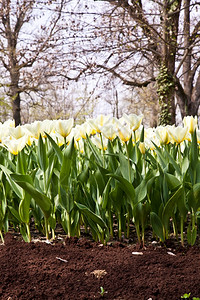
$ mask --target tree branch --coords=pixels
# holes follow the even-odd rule
[[[193,31],[191,35],[190,42],[192,44],[193,44],[197,37],[198,30],[199,32],[200,30],[200,21],[198,22],[197,23],[195,26]],[[198,36],[199,38],[199,35]]]
[[[112,74],[116,77],[120,79],[123,83],[123,84],[136,87],[144,87],[149,86],[147,85],[151,83],[152,82],[157,80],[155,79],[157,78],[153,77],[145,81],[141,82],[133,80],[129,80],[125,78],[120,74],[115,71],[114,68],[110,68],[103,65],[97,64],[96,67],[99,68],[103,69]]]
[[[55,28],[57,24],[61,17],[61,14],[63,7],[64,0],[62,0],[60,6],[59,10],[58,11],[58,15],[55,21],[54,22],[52,27],[48,36],[45,40],[37,50],[37,52],[34,57],[33,57],[29,60],[28,61],[21,64],[17,67],[20,69],[27,67],[31,67],[37,59],[38,57],[47,46],[48,49],[48,43],[50,40],[53,34]]]
[[[86,67],[80,71],[78,75],[74,77],[70,77],[64,74],[59,74],[59,76],[61,76],[69,80],[70,81],[76,81],[77,82],[82,75],[89,69],[90,69],[90,66],[88,66]]]

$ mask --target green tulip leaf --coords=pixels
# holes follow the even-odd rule
[[[191,150],[190,158],[191,164],[192,169],[196,169],[196,167],[198,160],[198,147],[197,138],[196,129],[192,135]]]
[[[60,193],[59,202],[62,207],[69,213],[73,210],[74,204],[73,195],[70,194],[68,190],[68,192],[60,186]]]
[[[22,223],[22,221],[18,212],[14,207],[10,206],[8,206],[9,209],[11,213],[14,217],[19,223]]]
[[[4,166],[2,165],[0,165],[0,167],[4,173],[9,184],[12,189],[19,198],[20,199],[24,198],[23,197],[21,188],[20,190],[19,188],[14,181],[13,181],[11,176],[12,172]]]
[[[136,203],[135,190],[133,186],[129,181],[122,177],[114,174],[106,174],[109,176],[113,178],[114,178],[119,181],[120,185],[120,188],[124,191],[128,198],[131,205],[137,204]]]
[[[43,141],[41,134],[40,134],[38,142],[37,152],[38,156],[36,157],[38,157],[38,161],[40,168],[43,172],[45,172],[48,166],[48,158],[47,156],[45,143]]]
[[[163,221],[163,223],[166,229],[168,228],[168,224],[170,217],[171,217],[175,214],[174,213],[175,206],[182,197],[184,197],[184,189],[182,185],[171,197],[168,201],[164,207],[162,215]]]
[[[169,161],[173,166],[179,176],[182,176],[181,168],[180,167],[176,162],[172,156],[170,155],[168,151],[165,151],[166,156],[168,157]]]
[[[64,149],[64,154],[61,168],[60,173],[60,182],[62,186],[66,189],[68,188],[69,180],[70,175],[73,162],[73,155],[75,150],[74,145],[74,139],[72,139],[72,140],[65,150]]]
[[[106,229],[107,227],[106,223],[104,222],[102,218],[90,210],[89,208],[82,204],[75,202],[75,204],[79,210],[80,210],[82,214],[86,216],[101,227],[102,229]]]
[[[197,235],[197,227],[195,226],[192,227],[191,224],[191,220],[189,224],[188,223],[187,232],[187,238],[188,244],[192,245],[192,247],[195,243]]]
[[[145,179],[143,180],[142,180],[140,184],[135,188],[135,194],[137,203],[140,202],[146,197],[147,193],[147,183]]]
[[[60,163],[61,164],[62,164],[63,158],[63,154],[60,148],[52,138],[52,137],[45,132],[45,133],[53,148],[57,156]]]
[[[153,230],[157,236],[161,239],[162,242],[164,242],[164,239],[163,226],[162,222],[160,218],[156,213],[152,212],[150,214],[150,220]]]
[[[86,136],[89,147],[93,154],[97,163],[102,166],[103,166],[103,161],[101,156],[100,153],[92,142],[90,138],[89,138],[87,134]]]
[[[23,222],[27,224],[29,223],[29,212],[30,208],[31,196],[26,192],[25,191],[25,195],[24,199],[21,200],[19,206],[19,215],[22,221]]]
[[[102,207],[104,211],[107,207],[108,201],[109,201],[110,185],[111,178],[110,177],[106,185],[102,195]]]
[[[124,178],[129,181],[129,176],[128,161],[126,156],[120,151],[119,156],[120,165],[119,168],[123,177]],[[132,173],[132,172],[131,173],[131,175],[134,175]],[[130,169],[131,171],[132,171],[132,169]],[[132,177],[133,177],[133,176],[130,176]]]
[[[29,193],[31,197],[32,197],[43,212],[46,218],[48,218],[51,214],[52,207],[51,206],[51,200],[44,194],[39,191],[33,186],[31,182],[32,180],[31,176],[27,175],[25,175],[11,174],[11,178],[22,188],[28,193]]]
[[[181,185],[181,183],[177,178],[177,177],[171,174],[167,173],[164,174],[164,175],[167,182],[168,186],[170,190],[174,190]]]

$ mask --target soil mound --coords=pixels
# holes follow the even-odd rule
[[[17,299],[26,300],[34,299],[38,300],[63,299],[104,299],[157,300],[175,300],[180,299],[186,293],[191,292],[191,298],[200,296],[200,249],[197,247],[188,247],[184,248],[180,247],[156,246],[153,245],[144,249],[140,249],[133,245],[127,245],[117,242],[113,242],[106,246],[92,242],[84,238],[78,239],[74,238],[59,242],[48,243],[44,242],[32,242],[29,244],[21,241],[11,234],[7,234],[5,238],[5,245],[0,245],[0,299],[7,300],[13,300]]]

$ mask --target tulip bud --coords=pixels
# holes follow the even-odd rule
[[[145,144],[142,142],[140,142],[139,147],[140,152],[143,154],[145,154],[146,149],[145,148]]]
[[[186,116],[185,118],[184,116],[183,122],[185,127],[188,127],[188,130],[190,134],[193,134],[195,129],[197,128],[197,116],[193,117],[194,116]]]

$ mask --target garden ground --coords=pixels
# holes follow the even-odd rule
[[[157,243],[151,243],[145,248],[141,248],[133,244],[116,242],[112,242],[105,246],[101,244],[92,242],[87,238],[58,239],[50,244],[41,239],[36,239],[29,244],[24,242],[16,235],[10,233],[5,236],[5,245],[0,244],[0,299],[7,300],[14,300],[19,299],[23,300],[68,299],[104,299],[157,300],[167,300],[180,299],[183,294],[191,292],[191,297],[200,297],[200,248],[196,246],[192,247],[182,247],[173,241],[169,240],[162,246]]]

